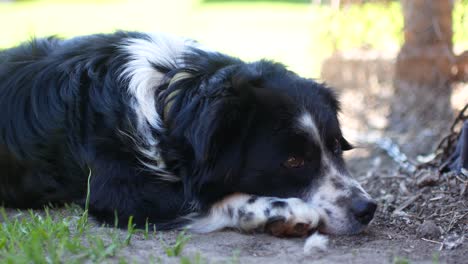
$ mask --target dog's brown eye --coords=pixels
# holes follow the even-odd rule
[[[283,164],[285,167],[290,168],[298,168],[304,166],[304,159],[300,157],[294,156],[290,156]]]

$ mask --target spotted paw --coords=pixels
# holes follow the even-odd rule
[[[299,237],[307,235],[318,226],[320,218],[318,212],[310,206],[301,200],[296,198],[283,199],[262,197],[254,201],[252,200],[240,209],[239,214],[239,218],[240,228],[245,231],[262,230],[274,236],[283,237],[291,237],[289,236]]]
[[[313,229],[309,223],[295,223],[292,221],[288,221],[281,217],[275,219],[275,218],[268,220],[265,226],[265,231],[270,234],[274,236],[281,237],[304,237],[308,235]]]

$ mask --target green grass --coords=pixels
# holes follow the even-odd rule
[[[65,210],[57,211],[52,215],[48,206],[42,211],[20,211],[12,217],[7,214],[4,208],[0,208],[3,220],[0,226],[0,259],[5,263],[65,263],[82,263],[86,260],[96,263],[100,263],[105,259],[114,256],[119,249],[129,245],[134,232],[131,218],[128,224],[127,234],[123,240],[116,229],[110,231],[112,232],[106,234],[102,233],[98,234],[89,231],[91,226],[88,220],[88,209],[90,193],[89,187],[92,174],[90,170],[88,178],[88,184],[86,201],[84,210],[75,206],[69,207]]]
[[[82,263],[85,259],[97,263],[104,259],[115,255],[116,251],[125,246],[124,241],[116,234],[92,234],[88,232],[89,226],[86,226],[82,235],[78,229],[77,220],[80,220],[83,214],[76,220],[76,216],[79,212],[80,208],[73,208],[73,214],[71,215],[57,213],[51,214],[49,209],[45,209],[44,212],[26,211],[20,211],[13,217],[8,217],[4,209],[2,210],[3,218],[3,222],[0,226],[0,258],[4,261],[1,263],[63,263],[65,259],[69,263]]]
[[[409,264],[411,263],[407,258],[403,257],[396,256],[395,258],[394,256],[393,263],[396,264]]]
[[[131,245],[132,239],[137,232],[141,232],[145,240],[150,239],[150,226],[147,222],[144,230],[136,230],[131,216],[128,222],[125,234],[116,228],[94,228],[88,219],[88,213],[92,172],[90,171],[88,178],[88,184],[85,208],[81,209],[77,205],[67,206],[63,209],[52,209],[45,207],[43,211],[35,211],[31,210],[25,211],[18,210],[16,214],[8,213],[4,208],[0,208],[1,217],[0,228],[0,260],[4,263],[18,264],[25,263],[81,263],[85,262],[100,263],[106,259],[114,257],[122,249]],[[198,255],[193,258],[189,258],[181,255],[183,249],[191,237],[182,232],[177,237],[175,243],[169,246],[160,239],[168,257],[180,257],[180,261],[184,263],[201,263],[201,257]],[[127,263],[126,259],[120,258],[119,263]],[[156,234],[155,226],[152,235]]]
[[[181,231],[178,235],[174,244],[170,246],[168,246],[162,239],[161,242],[164,247],[166,253],[168,257],[176,257],[181,255],[183,249],[191,237],[185,234],[185,231]]]
[[[0,3],[0,48],[12,46],[33,36],[57,35],[65,37],[101,32],[111,32],[117,29],[148,31],[163,31],[194,38],[212,48],[249,60],[268,58],[285,63],[290,69],[308,77],[318,77],[321,61],[335,50],[349,49],[363,46],[382,49],[397,49],[402,40],[401,30],[403,25],[401,11],[398,2],[389,5],[371,4],[346,8],[338,12],[326,6],[315,6],[293,0],[268,2],[258,1],[241,2],[220,0],[213,1],[183,0],[138,0],[126,1],[122,0],[80,1],[39,0],[14,3]],[[468,48],[468,35],[465,30],[468,26],[468,3],[456,4],[454,15],[455,43]]]
[[[149,228],[142,230],[136,230],[131,219],[128,223],[127,231],[123,231],[116,228],[100,228],[93,225],[86,219],[88,217],[84,210],[75,205],[60,209],[54,209],[46,208],[42,211],[27,211],[7,212],[4,208],[0,209],[2,220],[0,224],[0,262],[9,264],[36,263],[81,263],[85,262],[96,263],[101,263],[106,260],[119,260],[119,263],[126,263],[132,261],[119,255],[119,252],[132,245],[132,240],[135,234],[139,233],[144,240],[156,239],[156,230],[152,232],[151,237]],[[208,263],[199,253],[192,256],[183,256],[183,250],[191,238],[184,232],[180,232],[174,243],[168,244],[161,239],[159,241],[167,256],[177,258],[182,263]]]
[[[440,262],[440,258],[439,260],[440,256],[440,252],[434,252],[432,256],[432,263],[435,264],[439,264]]]
[[[131,216],[128,222],[127,229],[123,234],[118,228],[97,228],[88,221],[88,214],[90,191],[90,184],[92,175],[91,170],[88,177],[88,184],[85,208],[81,209],[77,205],[67,206],[62,209],[52,209],[45,207],[43,211],[19,210],[14,215],[12,211],[7,212],[4,208],[0,208],[1,217],[0,228],[0,257],[1,263],[15,264],[30,263],[81,263],[85,262],[100,263],[107,259],[115,257],[119,251],[131,245],[132,239],[137,232],[141,233],[145,240],[150,239],[150,226],[147,222],[144,230],[136,230]],[[182,251],[191,237],[182,232],[177,236],[175,244],[169,246],[160,239],[168,257],[180,257],[181,263],[201,263],[201,257],[198,255],[193,258],[182,256]],[[119,263],[127,263],[127,259],[120,257]],[[157,232],[153,226],[153,238]],[[117,219],[115,225],[117,226]]]
[[[180,263],[183,264],[199,264],[210,263],[207,260],[202,257],[200,253],[198,253],[194,255],[196,256],[190,257],[185,257],[185,256],[180,258]]]

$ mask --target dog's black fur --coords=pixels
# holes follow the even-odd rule
[[[232,193],[245,193],[265,196],[301,198],[321,182],[323,171],[319,146],[304,133],[297,130],[296,117],[303,111],[311,112],[324,143],[336,163],[344,170],[341,151],[351,148],[341,134],[337,118],[338,102],[331,90],[321,84],[298,76],[280,64],[269,61],[246,63],[241,60],[193,46],[179,54],[183,63],[164,58],[156,62],[148,60],[155,71],[163,76],[159,83],[152,83],[151,91],[160,120],[143,120],[136,108],[140,107],[133,93],[129,92],[130,78],[122,77],[134,55],[121,48],[127,39],[147,40],[149,35],[133,32],[118,32],[113,34],[88,36],[67,40],[53,38],[37,39],[0,53],[0,196],[0,200],[5,206],[23,208],[39,208],[46,204],[84,203],[88,176],[91,175],[89,212],[103,222],[114,223],[115,214],[123,226],[131,215],[136,224],[142,227],[147,220],[162,229],[179,227],[189,221],[182,217],[194,212],[206,213],[213,204]],[[292,168],[284,165],[290,155],[305,159],[305,165]],[[187,73],[189,77],[171,83],[178,73]],[[148,135],[157,142],[152,145],[145,139]]]

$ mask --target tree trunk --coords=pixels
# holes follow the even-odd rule
[[[406,142],[417,142],[417,147],[408,151],[413,154],[423,154],[433,150],[434,145],[448,129],[452,121],[453,115],[450,102],[451,90],[451,84],[453,80],[456,58],[453,53],[452,30],[452,20],[453,0],[401,0],[404,20],[404,43],[397,57],[394,81],[395,94],[393,99],[389,121],[389,130],[398,134],[403,133]]]
[[[456,69],[453,71],[454,75],[454,81],[464,82],[468,82],[468,51],[464,51],[463,53],[456,57],[456,66],[452,69]]]
[[[404,19],[404,42],[397,59],[395,80],[406,82],[412,85],[438,87],[438,88],[449,89],[446,85],[452,80],[452,67],[456,60],[452,50],[453,45],[452,40],[452,20],[453,0],[401,0]]]

